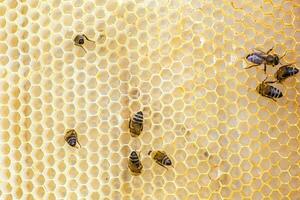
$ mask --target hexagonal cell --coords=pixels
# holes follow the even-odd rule
[[[266,76],[273,77],[278,67],[268,67],[265,75],[262,70],[262,65],[248,70],[242,69],[250,65],[242,60],[256,49],[266,51],[274,45],[272,53],[283,55],[286,51],[287,55],[280,60],[282,64],[297,62],[299,49],[299,30],[297,2],[259,2],[255,5],[252,1],[228,2],[198,2],[193,0],[185,3],[175,0],[167,2],[151,1],[147,2],[135,1],[126,2],[97,0],[93,3],[80,0],[73,2],[54,1],[50,3],[33,0],[27,5],[13,1],[5,1],[0,7],[0,28],[0,42],[1,63],[9,68],[0,71],[0,85],[1,145],[3,176],[3,189],[0,194],[4,199],[23,198],[34,199],[38,198],[103,199],[235,199],[299,199],[299,165],[300,156],[297,151],[299,141],[298,74],[280,84],[273,84],[285,93],[282,98],[275,102],[258,94],[254,89]],[[144,133],[135,139],[128,133],[128,115],[138,110],[145,110]],[[151,149],[165,149],[174,162],[174,169],[162,171],[146,153]],[[135,149],[140,150],[144,171],[139,177],[132,177],[126,169],[129,151]],[[81,149],[65,148],[62,134],[66,128],[76,128],[80,133]],[[73,37],[77,34],[84,34],[96,40],[94,45],[86,43],[88,52],[74,50]],[[74,30],[62,32],[63,28],[73,26]],[[19,178],[24,171],[26,180]],[[41,173],[35,175],[33,167]],[[16,173],[9,172],[8,168],[14,169]]]

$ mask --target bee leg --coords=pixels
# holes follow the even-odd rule
[[[256,65],[252,65],[245,68],[243,69],[247,69],[257,66],[259,66],[259,64],[254,64]]]
[[[264,71],[266,75],[266,64],[264,64]]]
[[[156,163],[168,170],[169,169],[162,164],[160,162],[156,161]]]
[[[79,145],[81,149],[81,145],[77,139],[77,142]]]
[[[86,54],[87,52],[83,46],[75,43],[75,45],[81,47],[85,52]]]
[[[278,81],[267,81],[264,83],[276,83]]]
[[[132,125],[131,127],[132,123],[131,118],[129,121],[129,128],[132,128]]]
[[[269,98],[271,99],[276,102],[278,102],[273,98]]]
[[[266,78],[261,82],[264,83],[265,83],[266,79],[267,81],[268,76],[266,76]]]
[[[141,131],[143,131],[143,123],[141,126]]]
[[[275,82],[279,82],[277,83],[282,84],[282,80],[278,80]]]
[[[91,40],[84,34],[81,36],[85,37],[88,41],[95,43],[95,41]]]

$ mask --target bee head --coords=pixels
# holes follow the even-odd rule
[[[280,61],[280,60],[279,56],[275,54],[274,57],[274,62],[273,60],[274,64],[274,65],[278,65]]]

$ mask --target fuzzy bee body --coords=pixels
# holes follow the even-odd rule
[[[167,169],[166,165],[167,166],[172,166],[172,162],[171,160],[164,151],[150,151],[149,150],[148,155],[152,154],[153,155],[152,157],[155,161],[158,164],[163,167]]]
[[[129,157],[128,167],[133,174],[133,175],[137,175],[141,173],[143,168],[143,166],[139,158],[140,157],[136,151],[132,151]]]
[[[270,54],[270,53],[273,49],[274,48],[270,48],[266,53],[260,50],[257,50],[256,52],[249,54],[246,56],[246,60],[254,64],[250,66],[245,68],[246,69],[247,69],[264,64],[264,71],[266,74],[266,69],[267,65],[275,66],[279,64],[280,63],[280,59],[284,57],[285,55],[284,53],[284,55],[280,57],[276,54]]]
[[[91,40],[84,34],[78,34],[80,35],[76,35],[74,39],[74,41],[73,39],[75,45],[80,47],[86,52],[85,48],[83,46],[84,42],[85,44],[85,39],[91,42],[95,42]]]
[[[79,147],[76,147],[77,142],[81,148],[81,145],[78,140],[77,136],[77,132],[73,129],[69,129],[71,130],[67,130],[67,131],[64,138],[65,140],[70,146],[78,148]]]
[[[269,83],[273,83],[276,81],[269,81],[265,82],[265,79],[263,82],[258,85],[256,89],[258,93],[265,97],[269,98],[275,101],[276,101],[275,98],[281,98],[283,95],[281,91],[273,86],[269,85]]]
[[[280,67],[277,71],[274,76],[275,76],[276,79],[280,82],[291,76],[292,76],[298,73],[299,71],[298,69],[294,67],[289,67],[293,64],[287,64],[289,65],[284,65]]]
[[[144,112],[141,111],[137,112],[137,113],[133,115],[132,119],[130,119],[129,123],[129,127],[131,135],[134,137],[136,137],[140,135],[143,130],[143,113]]]

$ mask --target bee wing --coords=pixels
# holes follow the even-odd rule
[[[285,67],[288,67],[297,63],[295,62],[291,63],[285,65],[283,65],[279,68]]]
[[[262,57],[266,57],[268,54],[267,53],[262,51],[262,50],[254,48],[253,50],[252,48],[252,52],[258,56]]]
[[[71,129],[67,129],[65,133],[64,138],[66,141],[67,137],[69,137],[70,136],[72,132],[71,133]]]

